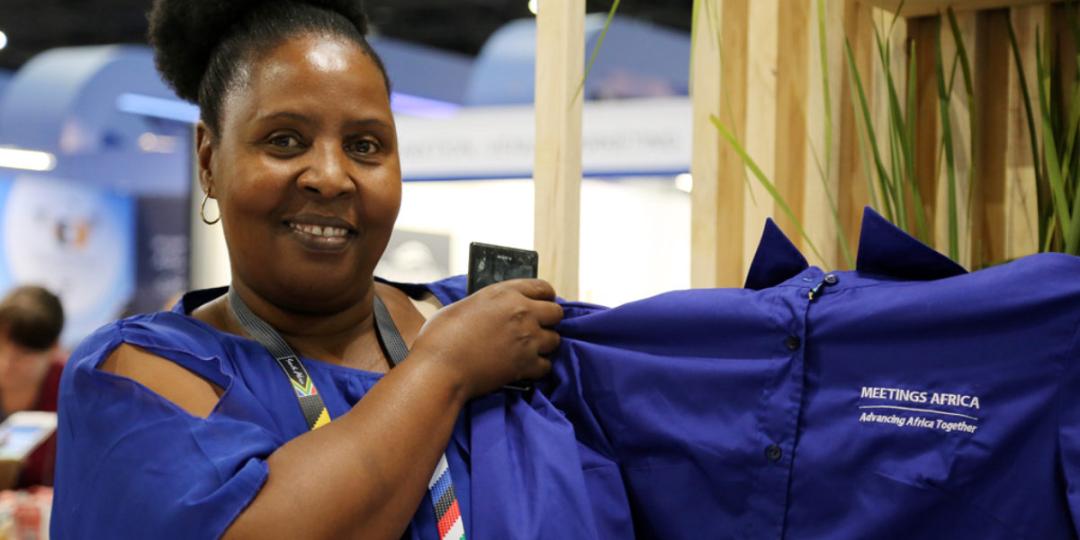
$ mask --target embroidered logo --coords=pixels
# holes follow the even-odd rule
[[[978,427],[981,405],[980,396],[955,393],[884,387],[869,387],[865,386],[860,389],[859,411],[859,423],[869,423],[890,424],[900,428],[929,429],[945,432],[954,432],[975,433]]]

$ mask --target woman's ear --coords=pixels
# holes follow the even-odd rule
[[[212,194],[214,181],[212,164],[215,145],[214,137],[210,129],[203,121],[199,121],[196,126],[195,134],[195,138],[197,165],[199,182],[204,193]]]

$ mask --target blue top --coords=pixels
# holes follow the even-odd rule
[[[470,402],[451,442],[453,473],[468,476],[463,512],[471,539],[564,538],[1077,538],[1080,511],[1080,258],[1046,253],[971,274],[867,212],[856,271],[825,274],[807,262],[770,222],[744,288],[673,292],[612,309],[568,302],[552,374],[534,394],[498,393]],[[79,347],[62,385],[54,533],[92,537],[162,533],[185,537],[213,536],[241,511],[265,477],[264,457],[288,438],[303,433],[303,419],[271,359],[252,342],[218,333],[177,312],[130,319],[106,328]],[[136,385],[93,369],[120,340],[129,340],[186,366],[228,389],[210,420],[193,419]],[[326,400],[336,415],[361,395],[335,377],[369,388],[376,378],[308,361],[319,388],[357,397]],[[456,279],[425,286],[446,304],[462,297],[464,281]],[[425,501],[412,531],[428,507]]]
[[[190,293],[170,312],[136,316],[106,326],[85,340],[70,358],[71,373],[62,379],[59,436],[64,451],[59,452],[53,533],[56,538],[217,538],[254,497],[269,474],[265,459],[284,442],[309,431],[288,380],[266,350],[255,341],[222,332],[188,315],[194,308],[226,292],[223,288]],[[120,343],[129,343],[177,363],[225,390],[219,402],[207,419],[195,417],[137,383],[96,368]],[[343,415],[364,396],[383,375],[302,358],[333,419]],[[446,453],[466,528],[470,525],[466,425],[459,419]],[[427,494],[404,538],[437,538],[434,510]]]

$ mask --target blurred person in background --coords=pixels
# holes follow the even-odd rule
[[[17,411],[57,411],[58,386],[63,368],[63,360],[58,341],[64,324],[64,314],[60,300],[56,295],[39,286],[20,286],[9,292],[0,303],[0,401],[4,418]],[[21,470],[15,488],[23,488],[38,485],[52,486],[55,461],[56,439],[53,434],[28,457]]]

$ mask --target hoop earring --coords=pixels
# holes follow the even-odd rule
[[[209,199],[209,194],[204,192],[204,197],[201,203],[200,208],[200,216],[203,222],[207,225],[213,225],[218,223],[221,219],[220,210],[218,216],[213,220],[208,220],[206,216],[206,206]]]

